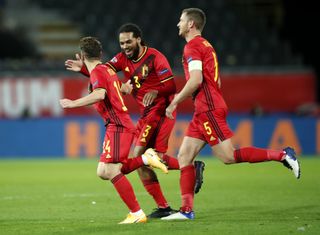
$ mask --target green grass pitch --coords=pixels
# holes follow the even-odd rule
[[[147,224],[120,225],[116,224],[125,218],[128,211],[117,195],[110,182],[102,181],[95,176],[97,160],[0,160],[0,235],[20,235],[27,234],[38,235],[61,234],[120,234],[146,234],[151,235],[184,234],[275,234],[320,234],[320,156],[300,158],[302,167],[302,176],[300,180],[296,180],[291,172],[276,162],[253,164],[224,165],[219,161],[209,158],[201,158],[206,162],[205,179],[202,189],[195,197],[195,205],[196,219],[192,221],[174,221],[149,220]],[[179,171],[170,171],[167,176],[157,171],[164,193],[172,207],[176,208],[180,207],[179,178]],[[146,213],[150,213],[155,206],[150,196],[146,193],[134,171],[129,176],[141,206]]]

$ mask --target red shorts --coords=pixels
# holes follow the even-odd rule
[[[107,131],[105,134],[103,145],[102,153],[100,156],[100,162],[109,163],[122,163],[126,161],[128,157],[132,142],[134,137],[134,133],[130,132],[115,132]]]
[[[186,136],[195,138],[200,139],[206,142],[212,146],[217,144],[220,142],[230,138],[234,135],[233,134],[226,121],[227,111],[224,109],[216,109],[216,110],[204,112],[204,113],[195,114],[192,119],[190,123],[186,132]]]
[[[169,138],[174,127],[175,122],[176,118],[176,110],[173,115],[174,115],[174,119],[169,119],[164,115],[160,115],[157,113],[149,113],[147,117],[139,119],[136,127],[135,144],[137,146],[143,146],[147,148],[154,148],[158,152],[164,153],[167,151]]]

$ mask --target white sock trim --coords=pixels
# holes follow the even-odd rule
[[[148,165],[148,160],[146,156],[142,154],[141,156],[142,158],[142,162],[143,160],[144,165]]]
[[[143,214],[144,214],[143,210],[141,209],[136,212],[131,212],[129,213],[135,216],[139,216]]]

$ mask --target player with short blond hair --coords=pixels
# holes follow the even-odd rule
[[[220,90],[221,84],[218,61],[216,53],[213,47],[206,39],[201,36],[201,32],[204,27],[206,19],[205,13],[201,9],[195,8],[183,9],[178,25],[179,31],[179,35],[185,39],[187,43],[184,48],[183,55],[183,64],[185,76],[187,81],[184,87],[175,97],[166,110],[166,114],[169,118],[173,118],[173,114],[178,104],[190,96],[193,96],[195,111],[179,150],[178,157],[181,173],[180,184],[182,205],[179,212],[163,218],[165,220],[173,220],[178,219],[183,220],[194,219],[195,215],[193,211],[194,194],[193,189],[195,182],[193,161],[202,148],[207,144],[209,144],[216,156],[226,164],[231,164],[245,162],[254,163],[268,161],[276,161],[281,162],[287,167],[292,170],[297,180],[300,176],[300,168],[299,163],[292,148],[288,147],[283,150],[277,150],[261,149],[254,147],[248,147],[235,149],[230,138],[234,136],[227,123],[227,106]]]

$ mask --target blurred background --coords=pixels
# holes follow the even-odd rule
[[[181,56],[185,41],[178,36],[177,26],[182,9],[189,7],[198,7],[204,10],[207,16],[207,22],[203,34],[212,44],[217,51],[221,72],[223,92],[230,110],[228,121],[235,133],[234,141],[239,146],[255,145],[259,147],[282,148],[288,145],[294,146],[299,154],[308,155],[316,155],[320,153],[320,139],[319,102],[320,86],[318,81],[320,72],[319,60],[317,56],[319,50],[318,21],[315,3],[287,0],[185,0],[181,1],[165,0],[160,1],[152,0],[110,1],[68,0],[0,0],[0,158],[25,157],[49,157],[93,158],[99,155],[104,131],[103,123],[90,107],[71,110],[61,110],[58,100],[64,97],[77,98],[87,93],[87,79],[78,74],[64,70],[64,61],[78,52],[78,42],[81,36],[96,36],[104,44],[104,60],[110,59],[120,51],[117,30],[123,23],[130,22],[138,24],[141,28],[148,46],[157,48],[167,57],[174,71],[179,90],[185,83],[181,63]],[[191,100],[187,100],[179,109],[179,117],[170,141],[170,154],[176,153],[193,110]],[[130,97],[125,98],[132,116],[136,119],[138,114],[136,105]],[[205,148],[202,153],[206,155],[210,155],[210,148]]]

